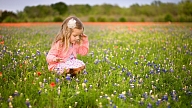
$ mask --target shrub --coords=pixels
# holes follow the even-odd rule
[[[94,17],[89,17],[88,21],[93,22],[95,22],[96,21]]]
[[[62,22],[64,20],[60,17],[56,17],[52,20],[55,22]]]
[[[5,22],[17,22],[17,19],[13,17],[9,16],[7,17],[2,21]]]
[[[126,18],[122,17],[118,19],[120,20],[118,21],[122,22],[126,22],[127,21]]]
[[[173,20],[172,16],[170,14],[166,14],[164,18],[164,21],[168,22],[171,21],[172,22]]]
[[[102,17],[98,17],[97,20],[99,22],[106,22],[106,18]]]

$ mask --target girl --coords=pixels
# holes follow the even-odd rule
[[[67,18],[66,18],[63,23],[59,32],[56,36],[54,40],[46,58],[46,59],[48,63],[48,68],[50,71],[54,71],[61,75],[63,73],[75,75],[85,68],[85,64],[83,61],[76,59],[77,55],[78,54],[82,55],[86,55],[88,53],[89,47],[88,37],[83,33],[84,29],[84,27],[82,23],[77,17],[72,16]]]

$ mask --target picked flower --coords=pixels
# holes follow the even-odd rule
[[[67,24],[68,28],[70,28],[74,29],[76,26],[76,19],[75,21],[72,17],[68,22]]]

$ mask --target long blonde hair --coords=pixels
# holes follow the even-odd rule
[[[54,39],[53,43],[51,44],[53,45],[59,41],[62,43],[60,43],[62,48],[63,47],[65,46],[64,50],[65,52],[69,49],[70,43],[70,37],[73,31],[74,27],[73,29],[68,27],[67,24],[69,21],[69,20],[73,18],[75,21],[76,19],[76,26],[75,28],[78,29],[83,29],[84,31],[84,27],[80,19],[74,16],[69,16],[71,17],[66,18],[63,22],[61,26],[61,29],[60,30]],[[77,43],[80,44],[82,40],[81,39],[80,37],[80,41]]]

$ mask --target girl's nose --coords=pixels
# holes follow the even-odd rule
[[[79,36],[76,36],[76,40],[79,40]]]

